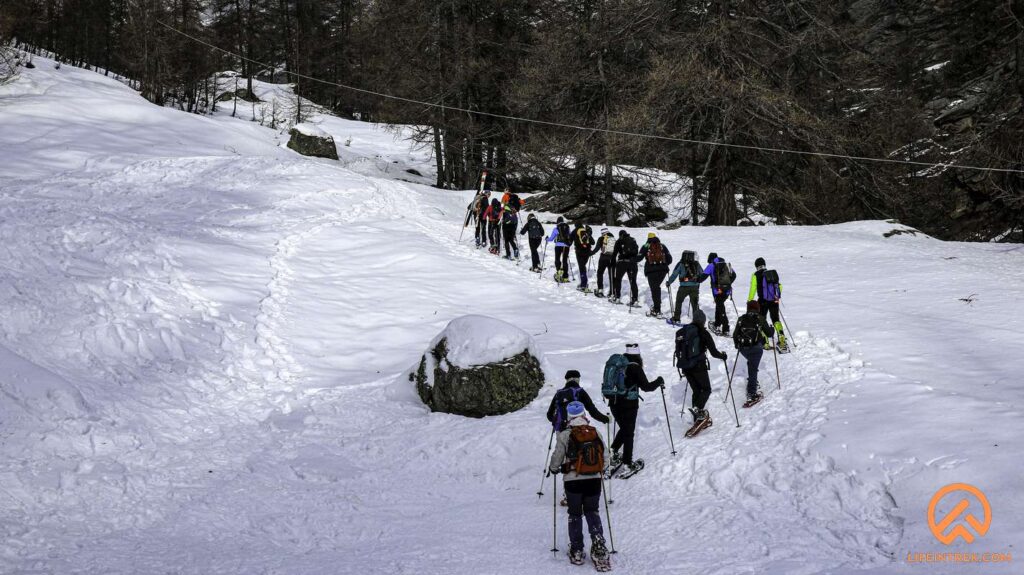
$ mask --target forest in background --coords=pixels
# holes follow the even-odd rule
[[[547,190],[564,205],[587,206],[594,221],[621,221],[620,198],[651,193],[616,165],[658,168],[691,181],[692,225],[736,225],[747,208],[784,223],[820,224],[858,219],[895,219],[941,238],[1020,241],[1024,225],[1024,173],[920,167],[750,149],[765,148],[1023,170],[1024,161],[1024,0],[733,0],[435,0],[5,0],[0,3],[0,40],[57,53],[66,62],[126,77],[149,101],[206,114],[218,98],[213,75],[228,69],[242,74],[237,96],[252,98],[246,78],[295,83],[296,92],[339,115],[421,127],[417,139],[434,147],[439,188],[475,188],[481,170],[488,169],[519,191]],[[452,108],[736,146],[694,144],[532,124],[382,98],[331,85],[350,85]],[[245,58],[234,57],[181,35],[176,30]]]

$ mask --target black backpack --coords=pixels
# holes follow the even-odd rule
[[[571,231],[567,223],[563,222],[564,223],[557,224],[558,235],[556,239],[557,242],[567,245],[572,245],[572,238]]]
[[[726,290],[730,288],[735,278],[735,272],[732,270],[731,265],[724,261],[719,261],[714,264],[714,269],[716,278],[716,287],[722,290]]]
[[[704,358],[703,353],[703,346],[700,337],[700,330],[695,324],[688,324],[679,329],[676,333],[675,344],[675,365],[681,371],[691,369],[698,366]]]
[[[736,330],[733,339],[737,349],[753,347],[764,344],[760,331],[760,323],[761,319],[758,313],[747,313],[740,317],[737,323]]]
[[[622,240],[621,249],[618,257],[620,260],[625,259],[635,259],[638,253],[638,247],[635,239],[630,236],[625,236]]]

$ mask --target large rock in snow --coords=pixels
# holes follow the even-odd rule
[[[545,381],[535,344],[529,334],[510,324],[490,317],[470,315],[453,320],[431,343],[416,369],[408,377],[415,382],[420,397],[432,410],[472,417],[506,414],[521,409],[536,398]]]
[[[290,131],[290,139],[287,146],[300,154],[307,156],[328,158],[335,160],[339,159],[334,138],[313,124],[302,123],[294,126]]]

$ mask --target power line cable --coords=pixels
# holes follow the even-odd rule
[[[930,168],[957,169],[990,172],[1024,174],[1024,169],[1000,168],[937,162],[926,162],[820,152],[709,141],[676,137],[614,129],[593,127],[534,119],[457,107],[384,93],[326,80],[292,71],[284,70],[289,75],[314,82],[381,98],[445,110],[523,123],[575,130],[682,143],[755,151],[879,163],[905,165]],[[270,69],[275,66],[234,53],[177,29],[157,19],[158,23],[171,31],[195,42],[239,59]]]

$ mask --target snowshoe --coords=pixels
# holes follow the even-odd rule
[[[599,289],[593,292],[596,297],[600,298],[604,298],[605,296],[603,290]]]
[[[706,410],[702,411],[690,409],[693,412],[698,412],[695,417],[697,418],[692,426],[685,433],[685,437],[690,438],[694,437],[707,428],[711,427],[713,424],[711,417]]]
[[[607,301],[610,303],[620,305],[622,304],[621,299],[613,296],[609,297]]]
[[[668,318],[667,320],[666,318],[666,323],[674,327],[681,327],[684,325],[679,318]]]
[[[610,467],[606,473],[605,476],[606,479],[610,479],[616,476],[625,466],[624,462],[619,461],[618,463]]]
[[[658,312],[653,311],[655,310],[649,310],[646,312],[646,316],[658,319],[664,319],[664,317],[660,311]]]
[[[622,463],[621,454],[617,451],[613,451],[611,457],[609,466],[614,467],[618,466]]]
[[[585,555],[583,549],[577,550],[569,550],[569,558],[570,562],[574,565],[583,565]]]
[[[752,396],[748,396],[747,400],[743,403],[742,408],[750,408],[754,406],[758,403],[763,399],[763,393],[759,392]]]
[[[506,254],[503,258],[503,259],[508,260],[512,260],[513,258],[511,256],[507,255]]]
[[[728,328],[726,325],[724,329],[712,323],[709,327],[709,331],[715,335],[722,337],[729,337]]]
[[[628,306],[632,308],[636,308],[640,307],[640,304],[636,301],[638,300],[631,300]]]
[[[779,354],[786,354],[791,352],[791,349],[785,341],[781,339],[776,347],[776,349]]]
[[[619,479],[627,479],[637,474],[643,469],[645,464],[643,459],[638,459],[627,466],[627,470],[619,475]]]
[[[599,572],[606,572],[611,570],[610,557],[603,538],[598,536],[593,539],[591,550],[591,556],[595,569]]]
[[[592,293],[590,289],[586,287],[578,286],[576,289],[581,292],[585,294],[587,294]]]

